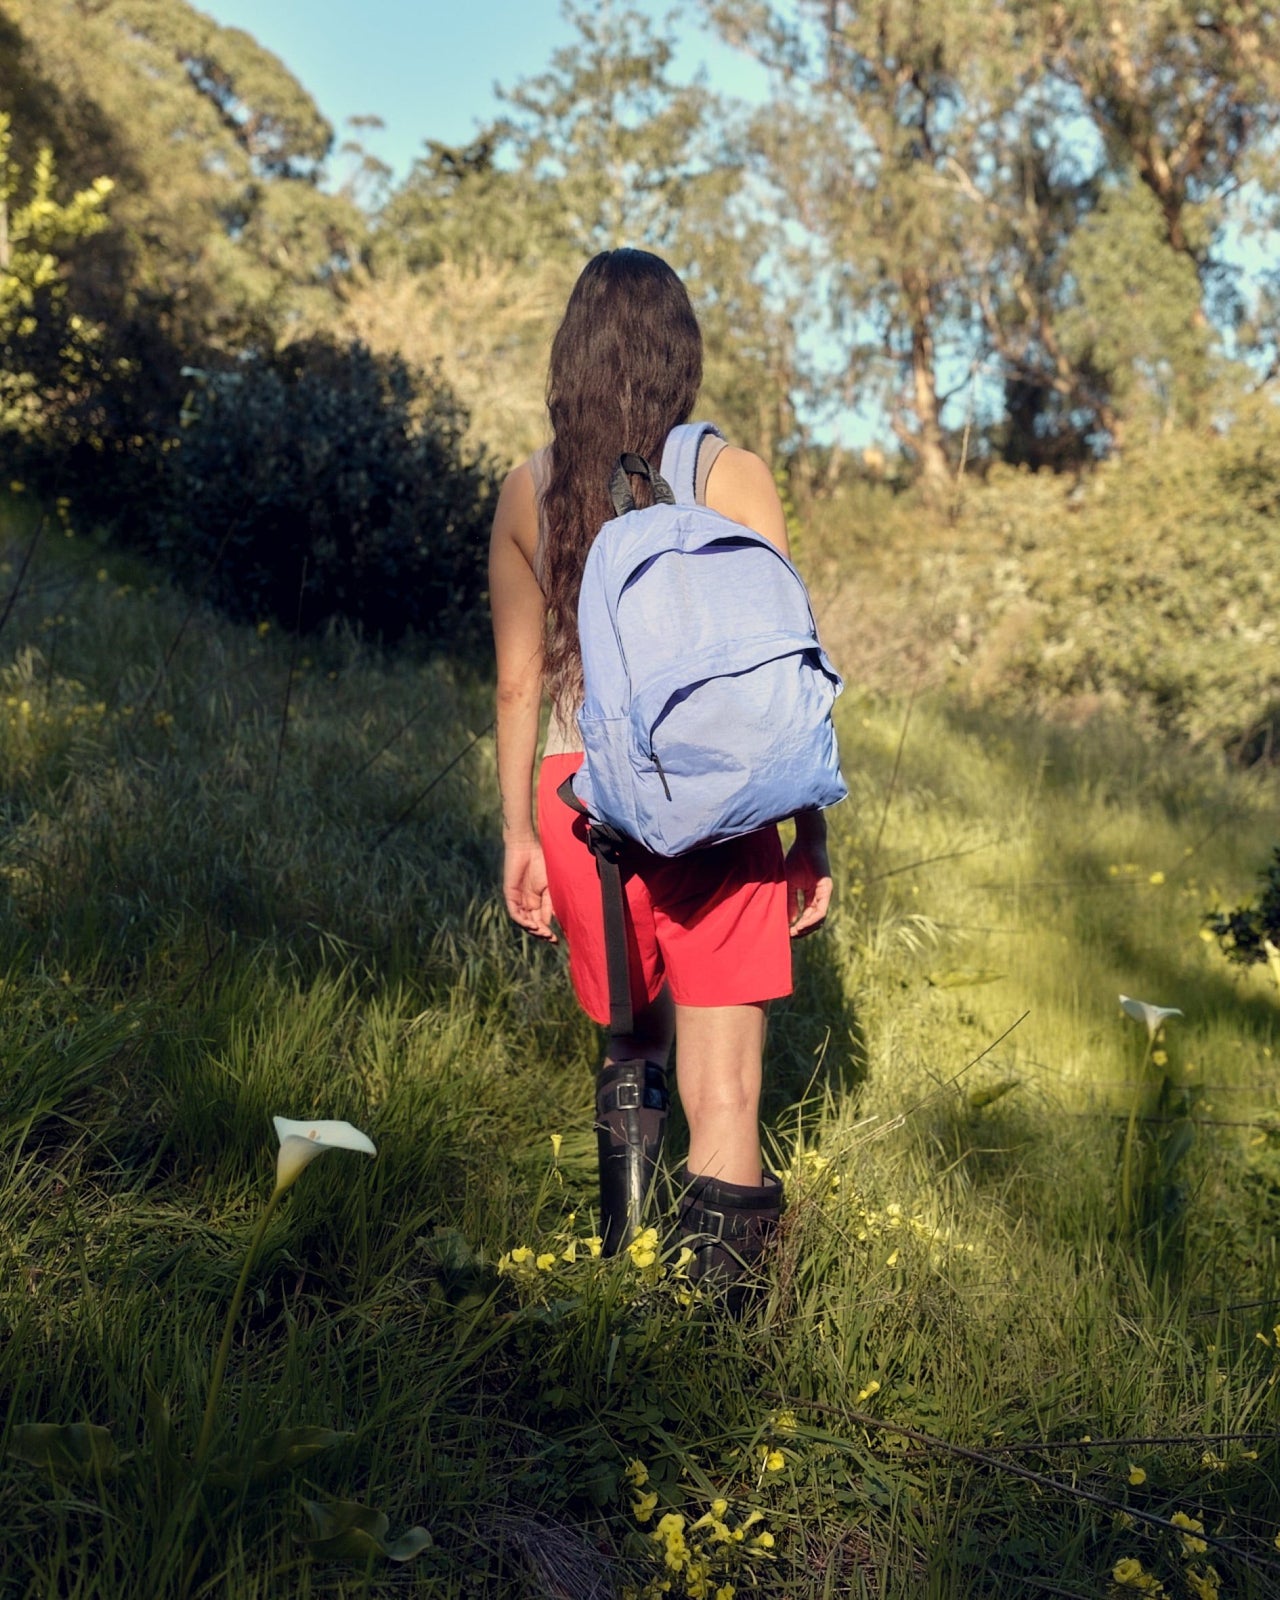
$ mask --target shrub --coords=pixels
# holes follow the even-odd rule
[[[181,434],[169,457],[162,508],[152,525],[151,544],[185,584],[234,617],[314,628],[335,617],[355,622],[372,638],[393,643],[411,630],[451,649],[474,643],[479,633],[486,541],[496,480],[490,463],[465,448],[466,415],[448,388],[395,355],[376,356],[363,346],[313,338],[219,374],[193,373]]]
[[[1244,904],[1228,911],[1211,913],[1206,916],[1205,927],[1216,937],[1224,955],[1232,962],[1246,966],[1263,964],[1280,943],[1280,845],[1273,850],[1273,862],[1259,873],[1262,892],[1256,904]],[[1280,967],[1275,973],[1280,984]]]

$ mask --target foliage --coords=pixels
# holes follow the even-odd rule
[[[168,459],[166,504],[147,538],[191,589],[235,616],[313,629],[335,618],[357,624],[369,637],[392,643],[411,630],[437,645],[473,646],[483,629],[478,615],[494,480],[486,461],[465,446],[466,417],[446,387],[396,356],[375,356],[362,346],[311,340],[216,375],[194,375],[184,432]]]
[[[71,183],[82,186],[103,171],[115,181],[109,234],[79,262],[72,287],[74,304],[97,320],[157,326],[191,359],[214,349],[234,351],[316,299],[326,297],[335,262],[355,248],[360,226],[353,207],[316,187],[332,133],[297,80],[247,33],[221,27],[185,0],[109,0],[89,8],[69,0],[4,0],[0,20],[5,45],[0,86],[14,119],[15,146],[21,159],[39,144],[50,144]]]
[[[421,1526],[412,1581],[449,1600],[488,1595],[736,1588],[738,1595],[1017,1596],[1048,1586],[1094,1595],[1139,1569],[1185,1600],[1210,1562],[1236,1600],[1260,1600],[1276,1590],[1276,1233],[1280,1215],[1275,996],[1251,969],[1232,974],[1198,934],[1205,900],[1238,898],[1274,833],[1275,783],[1097,721],[1079,732],[955,702],[845,696],[839,728],[853,795],[830,819],[842,900],[828,930],[797,953],[798,994],[770,1016],[767,1138],[790,1203],[766,1301],[750,1324],[725,1323],[687,1293],[671,1260],[594,1259],[592,1082],[599,1037],[576,1011],[559,952],[513,938],[496,902],[498,814],[488,688],[440,660],[380,659],[337,628],[304,646],[219,619],[75,530],[40,540],[0,630],[0,1238],[0,1381],[4,1386],[0,1594],[354,1596],[387,1582],[388,1533]],[[1116,1145],[1131,1103],[1133,1026],[1115,1007],[1121,989],[1179,1006],[1180,1071],[1198,1081],[1181,1279],[1146,1272],[1116,1228]],[[354,1180],[326,1156],[267,1228],[225,1379],[227,1435],[260,1442],[241,1468],[298,1467],[298,1502],[215,1485],[193,1502],[153,1441],[195,1436],[222,1317],[262,1202],[263,1148],[273,1110],[367,1127],[380,1153]],[[39,525],[34,511],[6,539],[7,591]],[[62,1465],[35,1426],[69,1420]]]
[[[66,244],[91,237],[108,226],[104,208],[113,186],[109,178],[99,177],[64,204],[55,199],[56,175],[52,153],[46,145],[36,157],[25,199],[15,204],[25,184],[11,157],[10,116],[0,111],[0,437],[56,436],[61,416],[88,384],[102,381],[101,330],[67,307]]]
[[[34,337],[49,373],[72,364],[71,381],[42,380],[57,398],[58,430],[51,439],[27,438],[20,471],[104,523],[131,520],[137,503],[153,498],[161,459],[181,401],[181,365],[216,363],[274,345],[287,329],[332,304],[334,280],[358,252],[364,224],[349,198],[324,193],[318,182],[332,134],[307,94],[281,63],[245,32],[221,27],[185,0],[3,0],[0,4],[0,103],[11,119],[15,160],[28,171],[48,148],[64,188],[84,197],[100,179],[112,186],[104,223],[59,252],[58,305],[37,304]]]
[[[895,0],[870,8],[833,0],[780,0],[750,7],[713,3],[708,7],[722,36],[764,65],[774,83],[761,146],[789,217],[798,216],[820,255],[835,314],[828,335],[847,358],[831,360],[827,391],[849,406],[874,391],[899,441],[936,494],[945,487],[957,446],[946,436],[972,423],[1006,459],[1060,467],[1103,454],[1135,428],[1173,413],[1204,421],[1206,347],[1242,352],[1255,340],[1266,368],[1270,338],[1232,249],[1240,228],[1265,228],[1280,187],[1270,124],[1277,93],[1277,19],[1272,9],[1145,0],[1133,4],[1012,0],[998,5]],[[1150,282],[1136,316],[1124,316],[1144,269]]]
[[[1218,941],[1223,953],[1229,961],[1246,966],[1272,961],[1280,984],[1280,968],[1273,953],[1280,944],[1280,845],[1273,850],[1273,861],[1259,873],[1261,892],[1256,902],[1238,906],[1230,910],[1211,913],[1206,919],[1205,927]]]
[[[508,113],[464,148],[433,143],[379,211],[367,266],[342,286],[342,326],[380,350],[398,350],[419,363],[435,359],[472,414],[474,432],[500,461],[513,459],[545,443],[544,383],[549,343],[570,289],[586,259],[600,249],[626,244],[657,250],[686,278],[701,320],[706,350],[703,410],[736,440],[767,455],[797,440],[795,402],[801,383],[797,300],[788,280],[788,249],[761,211],[761,182],[750,174],[746,134],[731,108],[700,85],[681,84],[672,73],[677,43],[670,19],[662,26],[630,6],[598,11],[570,5],[564,10],[577,35],[547,66],[505,91]]]
[[[1151,428],[1196,421],[1208,391],[1208,328],[1198,313],[1201,289],[1193,261],[1163,247],[1166,226],[1157,201],[1147,188],[1129,184],[1108,188],[1063,249],[1063,267],[1077,288],[1075,302],[1061,311],[1058,321],[1061,347],[1077,370],[1093,372],[1102,380],[1117,415]],[[1124,435],[1117,421],[1112,420],[1112,434]]]
[[[900,684],[907,663],[923,683],[953,682],[976,702],[1077,722],[1096,716],[1120,719],[1140,736],[1153,732],[1223,749],[1242,765],[1274,762],[1280,737],[1280,658],[1277,653],[1277,574],[1270,553],[1280,489],[1280,417],[1273,403],[1261,398],[1221,413],[1221,430],[1178,428],[1077,480],[999,467],[960,486],[943,512],[923,510],[914,496],[851,481],[813,511],[808,545],[825,639],[838,665],[857,681],[890,688]]]

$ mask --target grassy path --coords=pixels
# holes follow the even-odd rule
[[[494,904],[496,815],[487,689],[442,663],[383,662],[341,635],[301,645],[211,620],[133,564],[52,527],[39,543],[0,635],[0,1447],[25,1423],[89,1423],[111,1429],[113,1451],[57,1470],[0,1458],[0,1596],[616,1595],[761,1596],[1264,1596],[1280,1592],[1278,997],[1268,978],[1233,973],[1200,934],[1204,911],[1244,896],[1275,840],[1276,780],[1251,779],[1097,722],[1078,732],[996,717],[939,697],[913,706],[846,695],[840,732],[853,798],[832,819],[842,898],[829,932],[800,951],[797,994],[771,1021],[768,1125],[791,1207],[767,1305],[753,1324],[724,1326],[664,1266],[594,1260],[589,1106],[596,1037],[577,1015],[558,957],[514,938]],[[377,1162],[326,1155],[272,1216],[227,1371],[210,1480],[189,1467],[225,1306],[272,1179],[272,1114],[349,1119],[378,1143]],[[320,1543],[302,1502],[357,1502],[432,1540],[404,1565]],[[342,1432],[330,1448],[268,1474],[254,1442],[306,1424]],[[1157,1041],[1118,1008],[1120,993],[1183,1010]],[[1,607],[34,529],[14,503]],[[1133,1192],[1126,1208],[1118,1179],[1127,1143]]]

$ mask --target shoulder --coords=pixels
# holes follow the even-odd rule
[[[718,454],[712,466],[706,489],[706,502],[713,510],[758,532],[775,544],[785,553],[789,553],[785,517],[771,468],[761,457],[749,450],[727,445]]]
[[[494,541],[509,540],[518,546],[532,566],[537,543],[538,523],[536,457],[525,461],[510,470],[503,481],[495,510],[493,530]]]

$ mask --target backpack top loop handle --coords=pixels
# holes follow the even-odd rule
[[[616,515],[621,516],[636,509],[635,501],[627,477],[633,474],[647,479],[651,487],[655,504],[675,505],[675,495],[666,480],[655,470],[644,457],[628,452],[620,456],[610,479],[609,492]]]

